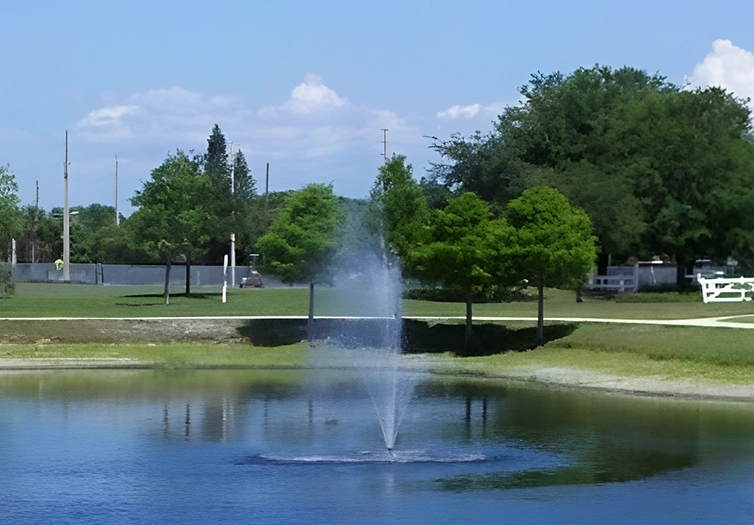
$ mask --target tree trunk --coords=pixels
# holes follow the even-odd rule
[[[610,254],[605,253],[601,251],[598,255],[597,264],[597,275],[607,275],[608,271],[608,268],[610,264]]]
[[[471,326],[472,322],[471,305],[471,286],[466,286],[466,330],[463,335],[463,347],[464,351],[468,351],[471,343]]]
[[[680,256],[676,256],[676,284],[679,289],[682,289],[689,285],[685,276],[687,268],[687,263],[684,257]],[[693,265],[691,265],[691,271],[693,271]]]
[[[166,265],[165,275],[164,288],[164,296],[165,304],[168,305],[169,303],[169,283],[170,277],[171,261],[172,260],[168,259]]]
[[[190,294],[190,285],[191,255],[186,253],[186,266],[185,289],[185,294],[187,298]]]
[[[314,335],[314,284],[313,280],[310,284],[308,319],[307,328],[307,339],[311,347],[313,345]]]
[[[542,346],[544,343],[544,275],[543,271],[540,271],[538,277],[538,318],[537,323],[536,346]]]
[[[466,309],[466,322],[464,340],[464,351],[468,351],[469,349],[472,333],[472,292],[470,284],[466,289],[465,295]]]

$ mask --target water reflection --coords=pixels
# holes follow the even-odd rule
[[[742,492],[754,490],[754,406],[615,396],[474,380],[455,380],[426,376],[417,388],[400,432],[394,457],[386,454],[370,398],[357,372],[344,370],[240,371],[58,371],[0,374],[0,486],[0,508],[15,508],[13,517],[26,516],[19,500],[48,509],[49,518],[63,506],[85,502],[95,508],[112,503],[132,511],[136,501],[149,513],[179,504],[198,511],[180,522],[206,522],[207,497],[229,502],[228,487],[236,487],[232,501],[263,501],[277,509],[294,503],[324,519],[332,509],[362,506],[388,502],[422,522],[421,509],[430,504],[454,512],[444,506],[472,494],[476,504],[493,505],[495,495],[575,486],[594,492],[602,486],[616,486],[627,502],[641,491],[638,479],[671,491],[671,499],[682,493],[702,498],[726,486]],[[586,493],[580,504],[590,506]],[[71,492],[72,482],[82,491]]]

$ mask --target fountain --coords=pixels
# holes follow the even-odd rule
[[[420,370],[418,364],[409,369],[402,363],[401,355],[403,344],[402,301],[402,278],[399,262],[388,255],[374,250],[351,250],[344,251],[338,256],[334,281],[335,296],[339,306],[354,315],[332,324],[325,334],[334,351],[346,356],[350,365],[358,369],[371,399],[379,421],[386,449],[390,452],[394,451],[400,425],[418,379]]]

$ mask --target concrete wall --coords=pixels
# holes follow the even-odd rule
[[[70,282],[96,284],[129,285],[147,285],[164,283],[165,273],[165,265],[125,265],[103,264],[70,264]],[[57,270],[54,263],[17,263],[14,268],[14,281],[21,282],[52,282],[63,281],[63,270]],[[222,285],[224,279],[222,266],[202,266],[192,265],[191,270],[191,284],[200,285]],[[184,265],[171,265],[170,284],[185,284],[186,278],[186,270]],[[235,283],[237,287],[242,278],[248,275],[249,267],[245,266],[235,267]],[[227,279],[229,286],[232,281],[230,273],[230,267]]]

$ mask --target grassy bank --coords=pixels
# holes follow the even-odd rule
[[[272,348],[256,347],[240,344],[179,343],[117,344],[90,343],[82,344],[62,344],[41,340],[32,344],[0,344],[0,367],[3,359],[88,360],[94,359],[113,360],[113,367],[135,365],[183,368],[222,367],[296,368],[304,366],[307,362],[308,347],[303,344],[290,345]]]
[[[428,354],[434,370],[445,373],[460,373],[494,377],[520,375],[523,371],[550,368],[565,368],[619,376],[636,377],[661,376],[668,380],[698,380],[734,384],[754,384],[754,352],[750,351],[750,331],[727,328],[708,328],[641,325],[611,325],[599,323],[549,324],[544,332],[551,337],[544,347],[532,348],[531,341],[534,329],[523,323],[477,325],[476,333],[495,342],[482,354],[463,357],[447,350],[449,346],[433,345],[432,337],[423,341],[424,347],[418,351]],[[311,349],[304,343],[275,346],[255,346],[249,342],[235,343],[195,342],[119,343],[62,343],[41,339],[33,343],[0,343],[0,359],[117,359],[168,367],[301,367],[311,363]],[[462,339],[463,326],[459,324],[430,326],[427,330],[442,329],[441,338],[446,344],[449,339]]]
[[[174,288],[169,305],[164,304],[161,286],[111,286],[53,283],[17,283],[17,294],[7,299],[0,299],[0,317],[156,317],[209,316],[283,316],[308,315],[308,288],[231,289],[228,293],[227,302],[223,303],[219,287],[193,286],[191,296],[184,296],[181,288]],[[677,319],[754,314],[754,302],[704,304],[701,300],[666,303],[656,300],[640,302],[620,302],[616,300],[588,299],[576,304],[574,292],[549,289],[546,293],[545,312],[546,317],[582,317],[644,319]],[[369,315],[369,307],[360,296],[349,297],[340,290],[318,285],[315,289],[315,315]],[[479,304],[474,305],[474,316],[479,317],[532,317],[537,315],[537,301]],[[447,303],[413,300],[403,300],[403,307],[405,316],[465,316],[464,303]]]
[[[739,329],[595,323],[548,323],[545,332],[547,345],[533,349],[534,329],[532,322],[478,323],[475,327],[478,349],[466,357],[459,357],[464,328],[461,322],[448,322],[441,324],[413,323],[413,341],[422,341],[412,351],[434,353],[431,358],[435,371],[499,377],[525,377],[529,370],[566,369],[627,377],[658,377],[668,381],[699,381],[741,385],[754,384],[754,353],[750,349],[751,332]],[[118,317],[273,316],[306,315],[308,300],[307,288],[232,290],[224,304],[218,292],[197,287],[190,297],[174,294],[169,305],[163,305],[159,287],[123,287],[65,284],[19,284],[16,297],[0,300],[0,317]],[[0,339],[0,359],[103,359],[124,360],[167,367],[301,367],[310,362],[309,349],[305,344],[257,344],[237,329],[238,342],[229,340],[126,342],[120,339],[109,341],[97,327],[87,327],[88,334],[100,334],[99,339],[91,337],[87,343],[68,344],[55,341],[50,322],[5,322],[0,329],[29,331],[17,344],[7,337]],[[752,303],[705,304],[686,300],[679,302],[620,302],[612,300],[589,299],[577,304],[572,292],[548,290],[545,309],[546,317],[581,317],[639,319],[681,319],[754,314]],[[322,287],[317,290],[316,315],[368,315],[357,298],[343,300],[333,289]],[[463,316],[464,304],[405,300],[404,314],[410,316]],[[474,305],[474,316],[535,317],[536,302]]]

